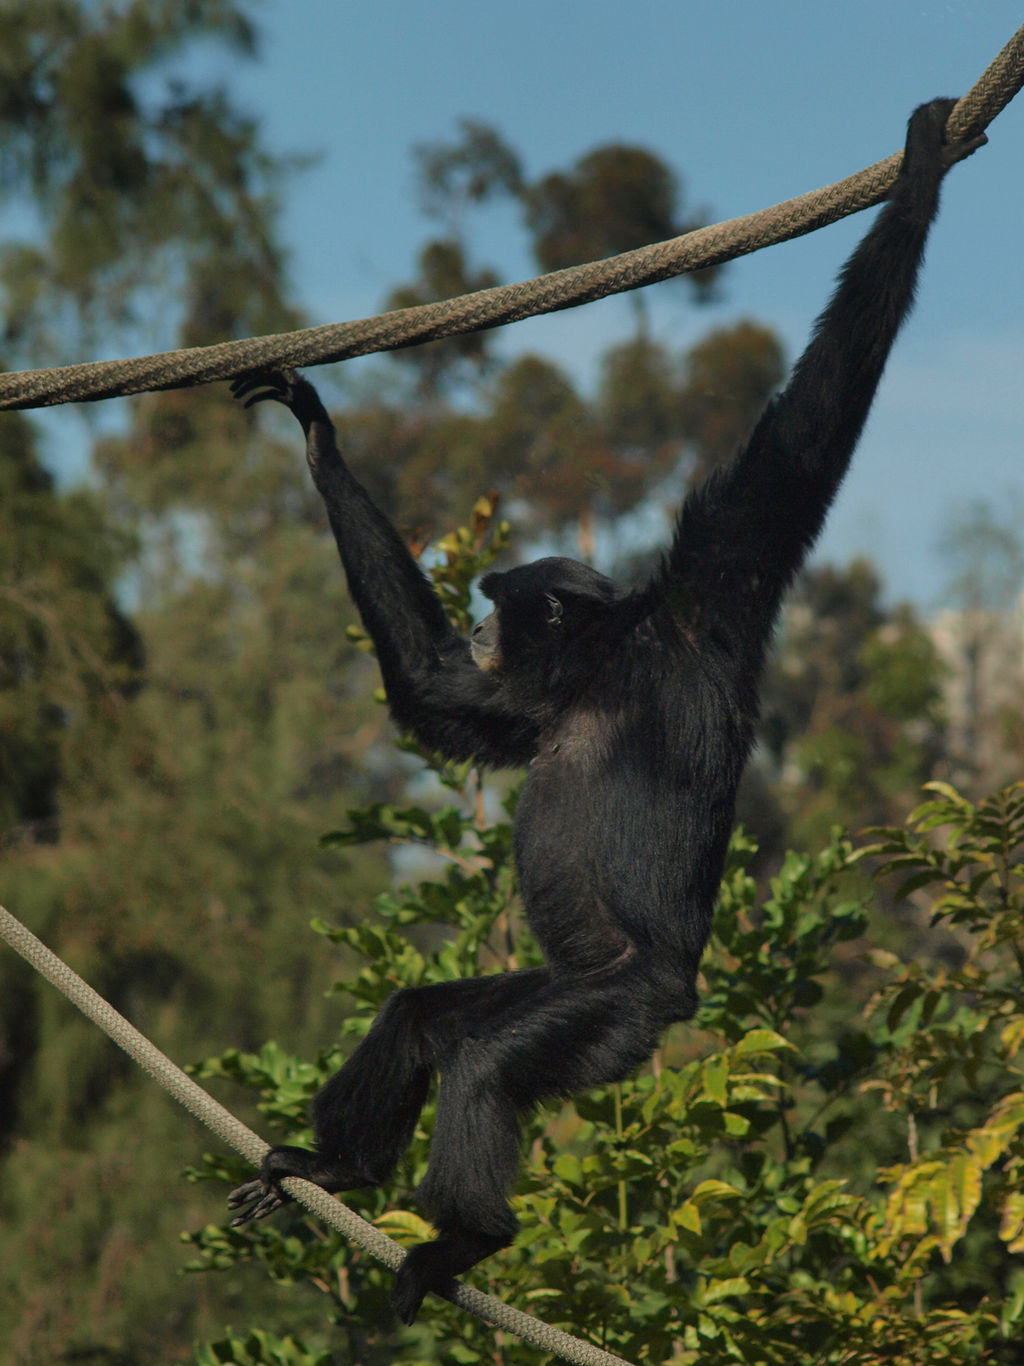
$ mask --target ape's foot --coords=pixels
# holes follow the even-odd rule
[[[509,1237],[497,1237],[466,1231],[450,1237],[442,1236],[435,1241],[416,1245],[409,1252],[397,1272],[390,1303],[400,1319],[409,1326],[413,1323],[427,1292],[446,1292],[451,1290],[455,1277],[512,1241]]]
[[[281,1179],[292,1176],[307,1180],[330,1192],[371,1184],[364,1178],[354,1176],[337,1163],[327,1160],[317,1152],[292,1146],[282,1145],[270,1149],[263,1158],[258,1178],[234,1189],[228,1196],[228,1208],[241,1211],[231,1220],[231,1227],[239,1227],[251,1221],[264,1218],[293,1199],[280,1186]]]
[[[284,1192],[264,1185],[261,1179],[245,1183],[234,1189],[228,1196],[228,1208],[241,1210],[231,1220],[231,1227],[241,1227],[248,1222],[264,1218],[291,1200]],[[249,1208],[241,1209],[246,1204]]]

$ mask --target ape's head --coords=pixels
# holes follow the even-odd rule
[[[494,604],[494,610],[474,627],[470,640],[473,659],[482,670],[497,671],[543,689],[563,665],[573,646],[585,639],[592,639],[608,619],[614,605],[626,594],[610,579],[587,566],[567,558],[550,557],[504,572],[488,573],[481,582],[481,590]]]

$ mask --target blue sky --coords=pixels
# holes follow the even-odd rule
[[[319,152],[318,162],[292,179],[282,220],[295,290],[313,324],[377,313],[390,286],[412,275],[417,252],[435,227],[421,216],[415,194],[411,145],[450,137],[463,115],[494,124],[521,154],[529,176],[567,164],[596,144],[614,140],[643,144],[661,154],[683,177],[689,203],[704,207],[710,221],[747,213],[848,174],[900,147],[910,109],[932,96],[964,93],[1024,19],[1024,8],[1007,0],[864,0],[842,5],[816,0],[740,3],[736,0],[514,0],[267,0],[256,12],[265,37],[257,62],[221,60],[215,70],[245,109],[261,118],[267,144],[276,152]],[[1002,511],[1024,502],[1024,252],[1024,93],[991,126],[990,145],[949,176],[914,316],[899,341],[850,477],[830,520],[819,555],[841,562],[863,552],[880,563],[893,596],[911,596],[927,609],[939,605],[945,575],[937,541],[956,506],[986,496]],[[678,286],[650,292],[656,335],[682,348],[711,327],[748,315],[773,326],[795,357],[840,265],[870,220],[864,214],[806,238],[759,253],[729,267],[720,304],[697,310]],[[502,351],[537,350],[562,363],[586,386],[599,353],[632,325],[628,302],[620,299],[516,325],[499,334]],[[536,273],[513,211],[493,210],[469,224],[474,258],[513,280]]]

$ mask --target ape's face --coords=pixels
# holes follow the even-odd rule
[[[498,613],[496,609],[474,626],[470,639],[471,656],[474,662],[482,671],[493,671],[501,668],[500,630]]]
[[[568,642],[601,617],[623,592],[609,579],[586,566],[562,557],[550,557],[509,571],[485,575],[480,588],[494,603],[494,610],[473,628],[470,641],[473,660],[484,671],[523,671],[562,656]]]

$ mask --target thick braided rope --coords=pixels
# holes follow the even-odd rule
[[[489,329],[527,317],[564,309],[723,262],[807,233],[879,202],[889,190],[899,170],[902,154],[895,154],[850,177],[756,213],[697,230],[676,238],[596,262],[554,272],[525,282],[488,289],[449,300],[394,311],[368,319],[130,359],[0,375],[0,410],[87,401],[227,379],[270,366],[311,366],[409,346],[449,336]],[[947,126],[951,141],[979,134],[1024,85],[1024,29],[1023,25],[952,111]]]
[[[203,1090],[9,912],[0,905],[0,936],[61,992],[200,1121],[257,1167],[269,1145]],[[550,1326],[476,1289],[457,1283],[449,1298],[455,1305],[541,1349],[581,1366],[630,1366],[625,1360]],[[281,1182],[286,1192],[329,1225],[393,1270],[397,1268],[405,1256],[404,1248],[319,1187],[299,1178],[288,1178]]]

